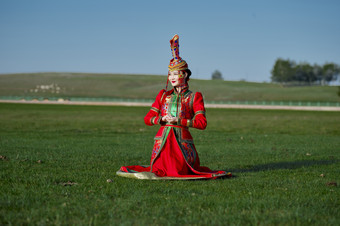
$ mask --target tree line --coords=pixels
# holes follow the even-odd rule
[[[271,72],[271,78],[272,82],[297,84],[306,85],[311,85],[315,84],[322,85],[327,85],[332,81],[336,81],[340,73],[340,66],[334,63],[326,63],[322,66],[317,64],[311,65],[305,62],[301,63],[297,63],[294,61],[287,59],[278,58],[275,63]]]

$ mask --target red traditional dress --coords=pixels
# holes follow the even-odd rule
[[[201,92],[194,93],[186,87],[178,94],[175,89],[169,91],[161,90],[157,96],[150,110],[144,118],[145,124],[150,126],[157,125],[161,126],[155,137],[155,141],[149,166],[124,166],[116,173],[120,176],[131,177],[142,179],[187,179],[216,178],[222,176],[232,176],[225,171],[213,171],[206,167],[200,166],[199,158],[191,135],[188,128],[191,127],[203,130],[206,128],[207,124],[203,99]],[[177,124],[162,123],[161,118],[166,115],[170,115],[178,118]]]

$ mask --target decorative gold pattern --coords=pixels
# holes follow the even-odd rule
[[[153,117],[150,119],[150,123],[154,125],[154,123],[155,125],[154,120],[156,117]]]
[[[151,107],[151,110],[156,111],[154,112],[159,113],[160,111],[160,110],[154,107]]]
[[[155,173],[149,172],[145,172],[131,173],[127,173],[119,170],[119,171],[116,172],[117,175],[123,177],[138,179],[157,180],[189,180],[202,179],[206,179],[206,177],[159,177],[154,174]],[[225,176],[221,174],[219,175],[215,175],[218,176]]]
[[[183,70],[188,69],[188,65],[185,60],[182,59],[179,55],[179,37],[176,33],[170,41],[170,45],[172,54],[173,55],[173,59],[171,59],[168,67],[169,71],[179,71]]]

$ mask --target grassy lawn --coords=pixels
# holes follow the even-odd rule
[[[30,73],[26,74],[0,74],[0,96],[31,96],[47,98],[52,97],[96,97],[144,99],[154,99],[160,89],[165,88],[166,80],[166,76],[144,75],[101,74],[71,73]],[[195,79],[194,74],[189,83],[191,90],[199,91],[203,92],[206,101],[283,101],[340,102],[340,97],[337,95],[338,87],[330,86],[306,86],[284,87],[278,84],[266,83],[259,83],[231,81],[201,80]],[[53,87],[45,89],[46,85],[53,85]],[[43,84],[44,89],[40,89]]]
[[[207,109],[208,126],[205,131],[191,130],[201,159],[201,164],[214,169],[223,169],[231,171],[235,177],[229,179],[186,181],[149,181],[128,179],[115,176],[115,172],[123,165],[148,164],[153,144],[153,137],[159,127],[146,127],[142,120],[149,108],[138,107],[62,106],[48,105],[0,104],[0,175],[1,179],[0,194],[0,224],[25,225],[65,224],[70,225],[152,225],[178,224],[205,225],[340,225],[340,193],[339,189],[340,161],[340,116],[338,112],[319,112]],[[106,179],[111,179],[113,183],[108,183]]]

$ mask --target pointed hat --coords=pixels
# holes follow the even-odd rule
[[[188,65],[185,60],[182,59],[179,55],[179,37],[176,33],[170,41],[170,45],[172,53],[173,59],[171,59],[168,67],[169,71],[183,70],[188,69]]]

